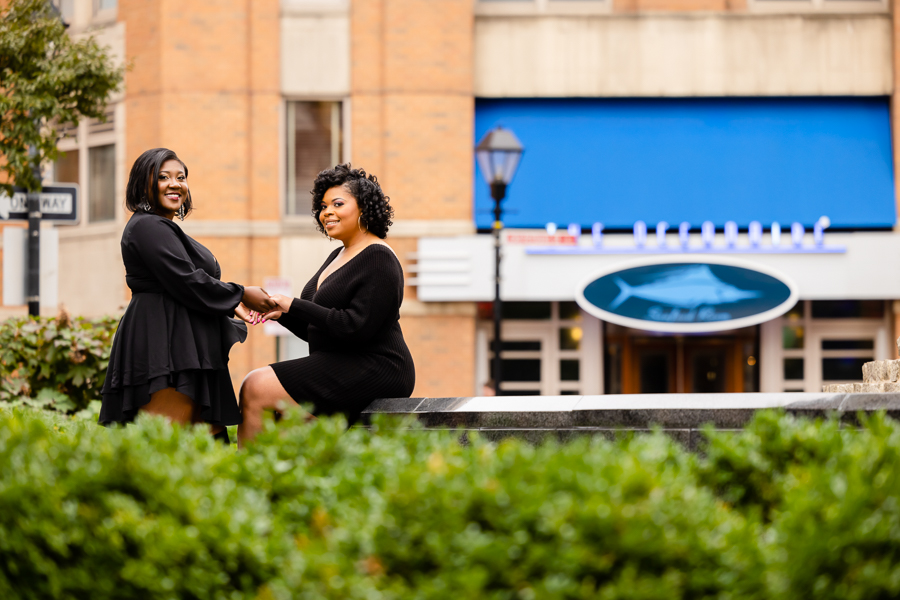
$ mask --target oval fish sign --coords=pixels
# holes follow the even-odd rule
[[[773,270],[740,262],[706,258],[695,260],[681,258],[668,261],[656,259],[651,262],[633,263],[627,267],[595,274],[580,285],[576,300],[584,310],[603,320],[638,329],[669,332],[711,332],[750,326],[771,320],[787,312],[797,301],[796,287],[789,279]]]

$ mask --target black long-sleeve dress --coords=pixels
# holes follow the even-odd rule
[[[99,420],[101,424],[130,422],[154,392],[171,387],[188,396],[199,406],[202,420],[215,425],[234,425],[242,422],[227,364],[231,346],[246,339],[247,329],[244,323],[230,317],[243,297],[243,285],[219,281],[221,271],[217,261],[208,249],[188,236],[172,221],[154,214],[138,212],[131,217],[122,234],[121,249],[126,271],[126,282],[133,295],[115,335],[103,390],[103,397]]]
[[[383,244],[372,244],[328,276],[317,290],[320,274],[338,255],[340,248],[335,250],[305,286],[299,299],[294,299],[288,312],[280,317],[279,322],[294,334],[309,343],[310,356],[277,363],[271,365],[283,387],[296,402],[313,402],[315,414],[344,413],[352,423],[373,399],[410,397],[415,385],[414,363],[403,337],[399,322],[399,310],[403,297],[403,275],[401,265],[392,251]]]

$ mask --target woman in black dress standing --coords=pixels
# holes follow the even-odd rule
[[[213,435],[228,440],[224,427],[242,422],[227,365],[230,346],[247,338],[246,324],[229,317],[236,315],[249,323],[249,309],[266,310],[275,306],[263,289],[219,281],[221,270],[212,252],[188,236],[172,220],[177,216],[182,220],[193,208],[187,180],[188,169],[172,150],[161,148],[145,151],[133,164],[126,190],[126,207],[134,213],[124,229],[121,246],[131,300],[115,334],[104,387],[99,421],[102,425],[131,422],[140,411],[163,415],[178,423],[209,422]]]
[[[283,400],[313,403],[315,415],[344,413],[352,423],[370,402],[377,398],[409,397],[413,392],[415,377],[413,360],[403,338],[399,322],[399,309],[402,302],[404,281],[401,265],[391,248],[383,241],[392,222],[393,210],[374,176],[345,164],[320,172],[314,184],[312,206],[318,229],[330,238],[340,240],[344,246],[335,250],[306,285],[298,299],[273,294],[278,307],[263,319],[276,319],[291,332],[309,343],[310,356],[273,364],[253,371],[245,378],[240,392],[243,423],[238,430],[239,443],[243,443],[261,430],[263,410],[278,408]]]

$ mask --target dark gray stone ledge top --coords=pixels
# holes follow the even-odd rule
[[[746,393],[742,394],[653,394],[574,396],[533,396],[410,398],[376,400],[363,411],[363,415],[384,414],[403,414],[412,415],[429,427],[500,428],[508,429],[525,428],[643,428],[657,426],[665,428],[696,428],[708,422],[719,428],[743,427],[758,410],[780,408],[798,414],[821,416],[836,412],[849,418],[858,411],[883,410],[900,417],[900,393]]]
[[[470,413],[605,411],[638,410],[755,410],[771,408],[783,408],[793,410],[830,410],[847,411],[870,410],[900,410],[900,393],[866,393],[844,394],[822,393],[723,393],[719,394],[644,394],[577,396],[529,396],[418,398],[381,399],[373,401],[363,413],[418,413],[441,412]]]

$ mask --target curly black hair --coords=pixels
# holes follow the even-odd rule
[[[333,187],[344,187],[356,200],[361,213],[361,224],[370,232],[382,239],[386,237],[394,215],[394,210],[390,205],[390,198],[384,194],[375,175],[369,174],[363,169],[353,169],[349,163],[319,172],[315,180],[312,193],[312,211],[318,230],[327,236],[327,234],[319,218],[323,207],[323,199],[326,192]]]
[[[132,213],[144,210],[140,207],[146,203],[151,207],[150,211],[155,213],[158,207],[158,182],[160,168],[167,160],[174,159],[181,163],[187,178],[188,168],[175,152],[166,148],[155,148],[143,152],[134,163],[131,170],[126,188],[125,205]],[[189,188],[184,204],[185,216],[192,212],[192,200]]]

